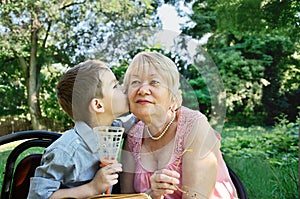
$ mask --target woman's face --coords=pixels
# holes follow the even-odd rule
[[[140,119],[143,121],[150,117],[165,117],[166,113],[171,105],[170,94],[170,90],[167,85],[167,81],[161,76],[161,74],[152,67],[144,67],[143,71],[135,70],[138,72],[132,72],[129,77],[128,94],[129,101],[130,105],[130,111]]]

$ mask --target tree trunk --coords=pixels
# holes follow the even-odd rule
[[[39,86],[38,82],[39,80],[38,76],[40,71],[37,68],[37,63],[38,35],[38,31],[40,26],[39,23],[38,19],[35,17],[32,22],[31,43],[30,59],[29,68],[28,92],[28,100],[29,110],[31,118],[31,121],[33,129],[43,129],[44,127],[42,123],[42,117],[40,109],[39,90]]]

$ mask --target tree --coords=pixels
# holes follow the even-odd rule
[[[25,91],[25,86],[24,78],[19,78],[22,76],[21,71],[19,73],[15,73],[14,66],[16,65],[16,61],[11,59],[12,60],[6,60],[5,64],[0,62],[1,66],[0,65],[1,70],[0,79],[1,83],[0,84],[0,104],[2,105],[1,110],[1,116],[4,115],[18,115],[22,114],[23,111],[26,110],[25,105],[27,108],[27,103],[25,98],[18,98],[18,93],[24,93]]]
[[[28,108],[31,118],[31,122],[34,129],[39,129],[43,128],[42,117],[40,107],[40,90],[41,84],[40,73],[42,68],[50,66],[55,63],[59,63],[63,66],[68,66],[72,63],[76,63],[84,59],[90,50],[96,48],[111,35],[118,34],[122,31],[139,26],[152,26],[154,22],[149,22],[153,12],[158,5],[148,0],[133,1],[105,0],[101,1],[91,0],[66,0],[62,1],[32,0],[24,0],[22,1],[2,1],[0,7],[0,57],[1,67],[7,67],[6,63],[10,63],[13,71],[22,75],[21,80],[25,82],[26,93],[24,95],[24,99],[28,99]]]
[[[198,0],[193,2],[192,6],[193,12],[190,16],[191,20],[196,24],[192,27],[183,27],[184,33],[191,35],[196,38],[200,38],[207,33],[211,33],[212,35],[205,46],[213,58],[221,73],[227,90],[227,101],[229,109],[228,113],[234,116],[241,116],[253,119],[257,118],[257,114],[261,112],[260,122],[263,118],[267,124],[274,124],[276,118],[283,112],[295,116],[289,119],[295,120],[296,116],[295,112],[299,103],[295,103],[291,98],[299,95],[299,89],[292,82],[286,80],[295,79],[299,82],[299,73],[295,69],[299,63],[299,55],[300,19],[299,15],[300,5],[299,1],[295,0],[280,1],[278,0],[264,1],[260,0]],[[287,88],[291,82],[293,89],[284,89],[290,91],[285,91],[281,88]]]

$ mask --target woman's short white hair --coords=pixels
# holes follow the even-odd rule
[[[152,67],[166,80],[168,88],[170,91],[170,97],[174,99],[176,103],[177,107],[181,106],[182,101],[182,97],[180,91],[179,92],[180,83],[180,79],[179,72],[175,64],[171,59],[164,55],[160,53],[156,52],[141,52],[134,56],[134,57],[131,63],[126,71],[124,79],[124,86],[127,90],[129,86],[130,77],[133,73],[137,73],[145,71],[146,67]]]

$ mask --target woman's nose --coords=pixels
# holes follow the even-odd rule
[[[143,84],[139,87],[138,92],[138,94],[141,95],[147,95],[151,94],[151,92],[148,84]]]

